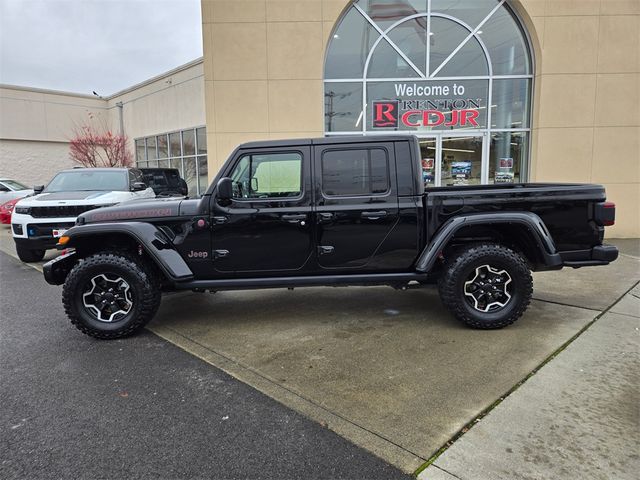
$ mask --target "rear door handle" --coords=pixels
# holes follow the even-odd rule
[[[307,216],[306,214],[282,214],[281,219],[290,223],[297,223],[306,220]]]
[[[228,217],[224,216],[214,216],[213,218],[214,224],[219,225],[226,223],[228,221]]]
[[[385,217],[388,213],[385,211],[366,211],[361,213],[361,217],[367,219],[374,220]]]
[[[320,222],[326,222],[330,221],[334,219],[334,214],[330,212],[321,212],[319,213],[318,214],[318,218]]]

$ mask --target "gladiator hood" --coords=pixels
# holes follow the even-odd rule
[[[186,199],[181,198],[145,199],[125,202],[109,207],[100,208],[88,211],[79,216],[76,223],[80,225],[92,223],[131,221],[143,220],[148,222],[154,219],[164,219],[196,215],[200,201],[199,199]]]

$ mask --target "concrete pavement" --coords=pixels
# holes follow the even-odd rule
[[[573,342],[467,432],[418,476],[418,480],[461,479],[601,479],[636,480],[640,468],[640,287],[636,286]]]
[[[308,289],[241,292],[221,292],[214,295],[187,295],[166,298],[156,320],[148,328],[169,340],[332,429],[408,472],[418,468],[470,421],[501,397],[610,305],[640,277],[640,260],[626,255],[612,266],[536,274],[535,299],[526,315],[513,326],[499,331],[484,332],[471,330],[459,325],[442,307],[434,290],[399,292],[386,288]]]

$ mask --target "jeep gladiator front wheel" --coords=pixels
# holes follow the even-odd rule
[[[122,252],[104,252],[92,255],[82,260],[71,270],[64,283],[62,299],[65,310],[73,325],[84,333],[98,339],[114,339],[128,336],[140,330],[153,318],[160,304],[161,298],[159,284],[142,262],[133,255]]]
[[[471,245],[462,250],[457,250],[455,257],[446,263],[444,272],[439,282],[439,290],[442,301],[455,317],[471,327],[481,329],[494,329],[508,326],[520,318],[530,303],[533,287],[532,277],[526,261],[521,255],[506,246],[488,243]]]

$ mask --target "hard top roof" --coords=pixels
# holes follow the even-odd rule
[[[390,134],[388,135],[370,135],[366,136],[360,135],[345,135],[315,138],[284,139],[280,140],[272,140],[256,141],[244,143],[238,146],[238,149],[273,147],[283,147],[307,145],[345,144],[352,143],[363,143],[386,142],[409,140],[413,140],[417,138],[413,135],[401,134]]]

